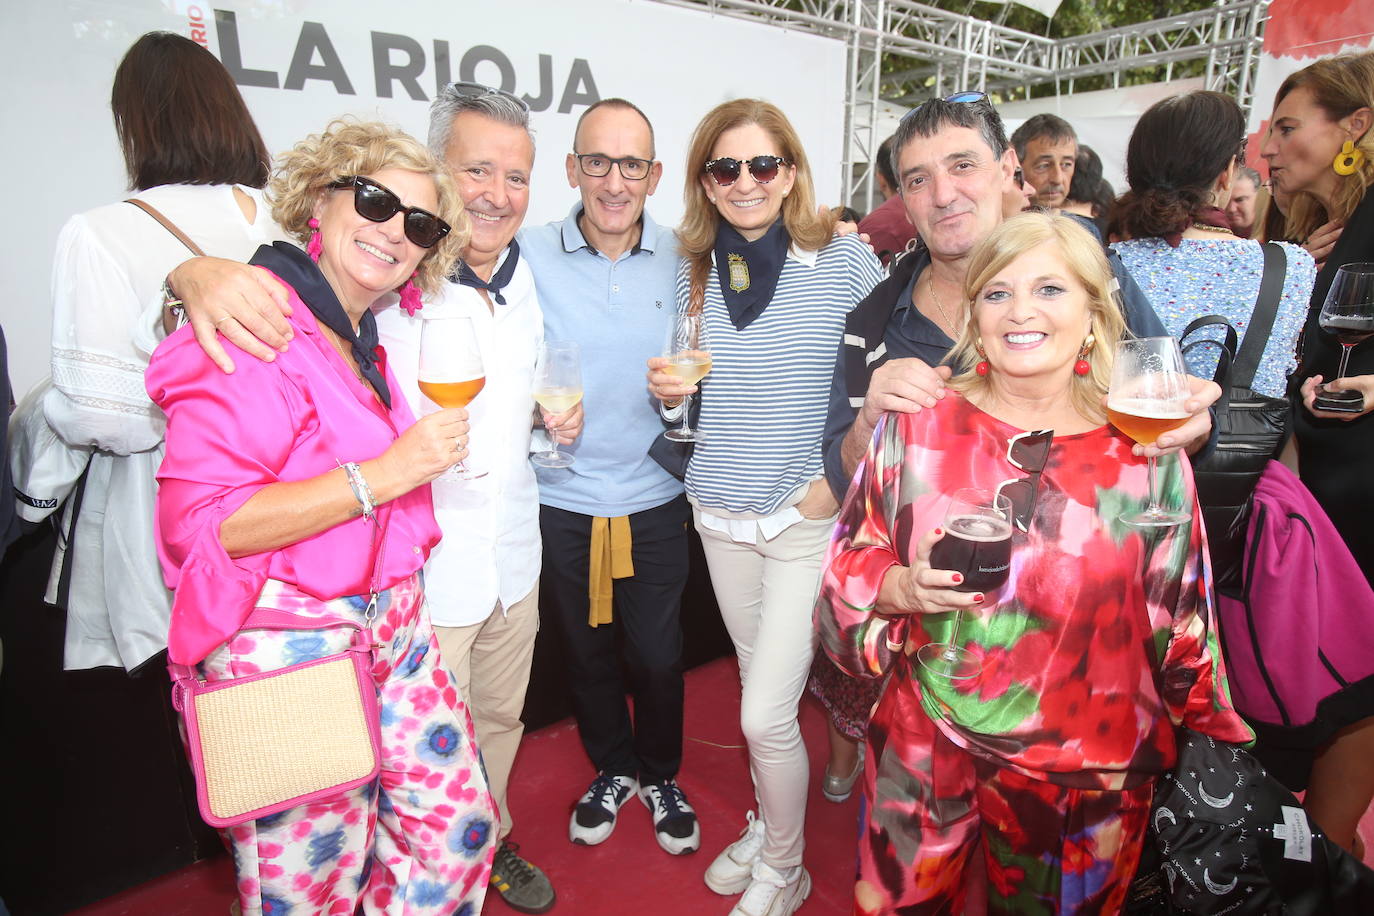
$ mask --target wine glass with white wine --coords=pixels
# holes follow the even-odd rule
[[[679,313],[669,331],[664,350],[664,354],[668,361],[664,371],[679,378],[686,385],[696,385],[711,371],[712,361],[703,316],[698,313]],[[690,428],[689,421],[691,395],[686,395],[681,403],[682,419],[680,428],[666,430],[664,437],[679,442],[699,442],[706,438],[700,431]]]
[[[561,414],[575,406],[583,397],[583,388],[580,367],[580,349],[576,342],[546,342],[541,345],[536,365],[532,395],[540,406],[550,414]],[[574,456],[559,451],[553,428],[549,427],[546,420],[550,446],[548,450],[532,454],[531,461],[536,465],[548,468],[566,468],[574,463]]]
[[[422,322],[418,377],[420,390],[430,400],[443,408],[466,407],[485,387],[485,372],[472,319],[465,316],[425,318]],[[487,472],[470,470],[462,460],[436,478],[442,480],[469,480],[484,477]]]
[[[1122,340],[1118,342],[1108,395],[1107,416],[1112,425],[1142,446],[1150,446],[1162,434],[1180,426],[1190,418],[1185,405],[1191,393],[1181,352],[1175,338],[1166,336]],[[1169,527],[1189,522],[1192,514],[1165,509],[1160,505],[1156,481],[1156,458],[1151,455],[1148,459],[1148,480],[1149,504],[1145,510],[1123,514],[1119,519],[1128,524],[1147,527]]]

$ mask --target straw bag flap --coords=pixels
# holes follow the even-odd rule
[[[197,680],[190,669],[175,665],[174,704],[184,715],[201,811],[206,822],[216,826],[228,826],[344,791],[373,779],[380,769],[377,697],[370,671],[371,648],[360,629],[350,650],[263,674],[211,682]],[[340,619],[302,619],[289,614],[258,609],[244,628],[307,629],[357,625]]]

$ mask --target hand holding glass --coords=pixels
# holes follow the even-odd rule
[[[959,572],[963,578],[952,590],[963,592],[989,592],[1002,587],[1009,575],[1012,523],[1012,508],[1009,498],[992,490],[976,488],[960,488],[953,493],[944,518],[944,536],[931,549],[929,563],[931,568]],[[948,642],[927,644],[918,650],[917,657],[924,668],[939,676],[952,679],[968,679],[978,675],[982,669],[976,655],[957,644],[964,611],[955,610],[952,631]]]
[[[541,345],[535,371],[533,396],[540,406],[551,415],[564,413],[581,401],[583,390],[580,369],[580,351],[576,342],[547,342]],[[553,427],[549,426],[547,416],[545,422],[551,445],[548,450],[534,454],[530,459],[537,465],[549,468],[568,467],[574,463],[574,456],[559,451]]]
[[[1107,416],[1112,425],[1142,446],[1152,445],[1161,435],[1182,425],[1190,417],[1185,405],[1191,393],[1181,352],[1175,338],[1166,336],[1123,340],[1118,342],[1108,396]],[[1149,504],[1144,511],[1124,513],[1119,519],[1128,524],[1149,527],[1167,527],[1189,522],[1192,516],[1186,512],[1166,510],[1160,506],[1156,481],[1156,458],[1151,455],[1148,459]]]
[[[1322,329],[1336,336],[1343,348],[1336,378],[1345,378],[1350,353],[1352,349],[1374,334],[1374,262],[1349,263],[1339,268],[1324,301],[1319,318]],[[1327,390],[1324,384],[1317,388],[1314,408],[1331,412],[1360,413],[1364,411],[1364,397],[1358,390]]]
[[[705,325],[700,314],[679,314],[675,319],[664,347],[664,354],[668,361],[663,371],[680,378],[684,385],[696,385],[710,372],[712,365]],[[690,428],[689,421],[691,395],[685,395],[681,404],[682,419],[680,428],[667,430],[663,435],[670,440],[681,442],[699,442],[705,438],[701,431]]]
[[[420,390],[429,399],[441,407],[465,407],[478,395],[485,385],[485,373],[472,319],[464,316],[427,318],[422,323],[418,377]],[[486,476],[486,471],[471,471],[461,460],[437,479],[442,480],[469,480]]]

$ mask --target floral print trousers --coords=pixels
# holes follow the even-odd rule
[[[356,911],[371,916],[475,916],[481,911],[495,849],[496,817],[467,709],[440,658],[427,614],[418,573],[380,595],[372,630],[377,644],[373,676],[378,689],[383,763],[378,780],[338,796],[225,830],[235,862],[238,898],[244,916],[352,916]],[[345,650],[352,638],[351,627],[321,630],[242,630],[200,664],[202,673],[210,681],[276,669]],[[319,601],[277,581],[269,581],[259,604],[305,617],[329,616],[363,620],[368,596]]]
[[[987,873],[988,914],[1023,916],[1118,914],[1137,867],[1154,789],[1154,781],[1122,791],[1071,788],[1035,779],[975,756],[952,743],[926,715],[891,715],[896,703],[879,705],[868,731],[869,751],[865,764],[865,801],[854,912],[866,916],[881,914],[962,914],[968,867],[981,842]],[[874,791],[880,785],[883,797],[874,805]]]

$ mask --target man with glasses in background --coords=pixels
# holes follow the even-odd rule
[[[440,92],[432,103],[428,146],[449,168],[471,224],[471,236],[456,273],[442,291],[411,315],[395,304],[375,314],[390,366],[417,416],[433,409],[418,389],[419,346],[424,320],[451,315],[471,318],[486,375],[482,392],[468,407],[471,430],[469,463],[482,479],[435,482],[432,486],[436,518],[445,536],[425,565],[426,601],[443,659],[452,671],[472,716],[491,791],[500,813],[500,840],[489,881],[510,907],[524,913],[544,913],[555,904],[555,891],[542,871],[521,857],[509,836],[513,824],[507,802],[509,776],[523,732],[522,714],[539,622],[538,599],[541,547],[538,531],[538,488],[528,457],[536,414],[532,390],[536,353],[545,333],[534,281],[514,238],[527,212],[534,147],[527,104],[513,94],[472,83],[454,83]],[[169,278],[193,322],[208,322],[253,356],[268,357],[268,347],[284,347],[280,286],[244,264],[196,258],[177,267]],[[545,416],[561,444],[571,444],[581,431],[581,404],[564,413]],[[206,348],[223,368],[225,362],[211,331]]]
[[[906,257],[849,315],[835,372],[823,443],[826,476],[837,498],[842,499],[871,439],[877,420],[887,411],[912,412],[935,407],[952,372],[942,362],[965,326],[964,286],[969,255],[1008,214],[1007,197],[1021,193],[1015,182],[1016,153],[1009,145],[1001,119],[984,93],[969,91],[926,102],[903,117],[892,143],[893,166],[907,214],[925,245]],[[1147,454],[1184,447],[1192,451],[1206,444],[1213,426],[1208,408],[1221,393],[1216,384],[1192,378],[1193,396],[1187,404],[1192,418],[1143,452]],[[1162,336],[1167,333],[1144,296],[1111,250],[1107,256],[1118,279],[1127,325],[1137,336]],[[1098,346],[1114,346],[1115,341],[1099,341]]]
[[[571,842],[595,846],[611,836],[620,807],[636,792],[649,810],[658,844],[674,856],[696,851],[701,841],[698,820],[676,780],[682,754],[683,688],[680,601],[689,566],[687,527],[692,516],[681,483],[649,457],[649,447],[663,435],[662,420],[641,386],[645,359],[660,354],[676,313],[677,242],[672,229],[657,225],[644,210],[662,175],[650,122],[636,106],[622,99],[605,99],[588,108],[580,117],[566,165],[569,184],[581,194],[565,219],[522,231],[520,238],[536,279],[548,339],[576,341],[581,348],[584,391],[590,418],[569,469],[538,470],[544,552],[542,607],[560,634],[581,741],[598,774],[575,806],[568,827]],[[625,701],[627,687],[634,700],[633,722]]]

